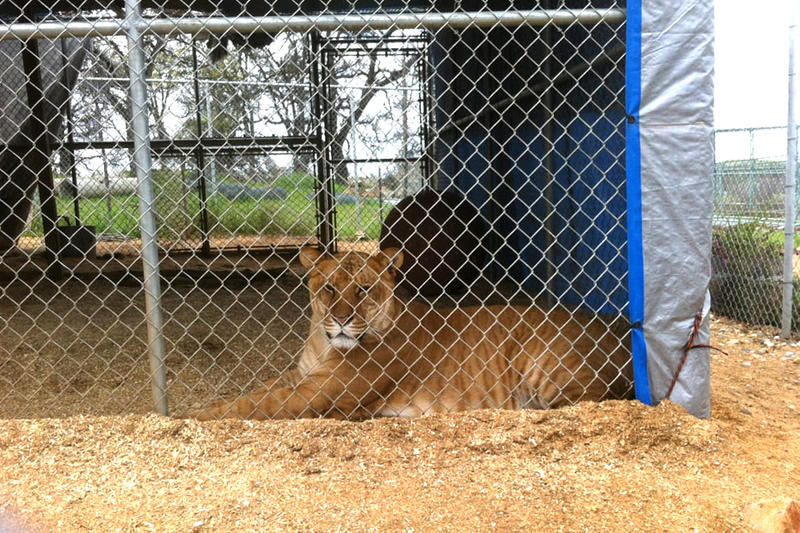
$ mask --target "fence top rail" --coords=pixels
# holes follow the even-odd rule
[[[281,88],[308,88],[310,83],[294,83],[268,82],[252,80],[232,80],[205,78],[196,79],[200,84],[207,85],[240,86],[270,87]],[[333,83],[330,88],[341,90],[371,90],[384,92],[401,91],[420,91],[419,86],[379,86],[375,85],[343,84]],[[179,85],[192,83],[196,80],[192,78],[171,77],[169,78],[144,78],[148,84],[170,85]],[[124,83],[128,83],[128,78],[105,76],[86,76],[81,78],[82,81],[90,81]]]
[[[142,19],[138,29],[143,34],[191,34],[196,35],[221,34],[234,30],[244,33],[260,32],[273,33],[286,30],[299,32],[311,30],[326,31],[354,31],[423,28],[427,29],[505,26],[544,26],[550,24],[562,26],[574,24],[622,23],[626,18],[626,10],[617,8],[571,10],[567,9],[541,10],[382,14],[304,15],[295,16],[151,18]],[[0,40],[123,35],[128,23],[122,19],[89,21],[52,21],[35,23],[0,24]]]
[[[770,126],[754,127],[736,128],[716,129],[714,133],[724,133],[745,132],[756,131],[779,130],[788,130],[786,125],[781,126]]]

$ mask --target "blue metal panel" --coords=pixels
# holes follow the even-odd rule
[[[432,55],[436,73],[434,84],[437,122],[441,127],[475,112],[481,117],[460,128],[445,130],[438,140],[440,188],[453,187],[461,191],[481,212],[493,228],[492,249],[494,260],[490,272],[497,278],[510,277],[536,296],[549,292],[558,300],[599,312],[618,313],[627,309],[628,301],[625,213],[625,117],[619,97],[625,82],[621,67],[612,63],[583,73],[578,83],[566,84],[555,91],[566,96],[557,102],[556,120],[552,124],[552,194],[555,207],[550,219],[555,237],[551,245],[555,277],[547,287],[547,202],[545,195],[550,173],[545,167],[546,140],[542,129],[547,116],[539,98],[529,97],[488,116],[479,114],[492,101],[540,81],[542,60],[550,53],[540,35],[530,28],[519,28],[509,35],[509,30],[467,30],[456,35],[438,32]],[[552,52],[568,62],[605,54],[603,47],[615,37],[622,43],[619,29],[602,26],[588,28],[577,25],[567,29]]]
[[[587,112],[567,127],[568,138],[576,142],[567,150],[566,167],[556,176],[562,196],[557,199],[557,220],[561,221],[561,232],[557,237],[557,251],[561,253],[565,271],[556,278],[556,294],[569,303],[582,305],[591,310],[606,313],[618,313],[627,309],[627,235],[623,223],[627,208],[625,196],[625,173],[620,156],[625,150],[625,141],[621,127],[625,116],[619,111],[607,113]]]

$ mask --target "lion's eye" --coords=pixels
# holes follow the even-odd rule
[[[369,293],[369,291],[372,287],[368,285],[359,285],[356,289],[356,296],[359,298],[366,298]]]
[[[323,288],[330,296],[334,295],[335,291],[334,287],[332,285],[328,284],[325,284]]]

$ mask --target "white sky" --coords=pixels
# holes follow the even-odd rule
[[[740,0],[715,0],[715,128],[720,129],[786,125],[788,110],[788,64],[789,32],[792,0],[769,0],[760,3]],[[747,133],[739,134],[718,134],[717,139],[717,159],[747,159],[750,154],[750,142]],[[753,146],[756,157],[786,157],[786,131],[755,133]],[[796,56],[800,56],[800,35],[796,35]],[[796,85],[800,85],[800,79],[796,79]]]

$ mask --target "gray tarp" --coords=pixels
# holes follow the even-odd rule
[[[31,169],[40,168],[30,159],[41,155],[30,149],[32,141],[32,120],[36,120],[31,114],[27,99],[25,85],[27,78],[22,65],[22,44],[18,41],[0,41],[0,77],[4,81],[0,86],[0,171],[0,251],[13,247],[23,230],[30,212],[35,187],[36,175]],[[39,40],[40,68],[44,93],[44,114],[45,130],[51,135],[51,142],[61,135],[64,108],[77,80],[80,69],[90,45],[90,39]]]
[[[697,313],[703,309],[705,316],[696,343],[708,343],[709,336],[707,287],[710,279],[713,155],[713,2],[706,0],[687,2],[659,0],[642,2],[640,138],[641,150],[642,226],[645,294],[643,327],[647,348],[651,396],[656,401],[663,400],[680,361]],[[690,350],[671,397],[696,416],[710,416],[710,369],[708,348]]]

